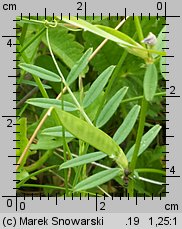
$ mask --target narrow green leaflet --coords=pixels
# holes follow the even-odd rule
[[[109,67],[99,75],[99,76],[93,83],[86,94],[86,95],[83,101],[83,107],[85,108],[87,107],[95,101],[95,100],[100,94],[107,83],[111,75],[112,74],[115,67],[116,66],[111,66]]]
[[[139,156],[145,151],[157,135],[159,132],[161,128],[161,126],[160,125],[156,125],[150,129],[145,135],[143,135],[140,146],[140,149],[138,155]],[[128,152],[126,156],[129,162],[131,161],[133,154],[135,145],[134,144]]]
[[[60,79],[59,75],[55,74],[55,73],[45,69],[37,66],[35,65],[23,63],[19,65],[20,68],[42,79],[44,79],[48,81],[57,82],[61,82],[61,77]]]
[[[121,167],[125,168],[129,165],[128,164],[126,157],[122,150],[118,145],[112,138],[102,131],[94,126],[93,126],[82,120],[69,113],[57,108],[55,108],[55,109],[62,124],[66,129],[76,137],[85,142],[86,142],[102,152],[106,153],[108,155],[115,160],[117,164]]]
[[[60,100],[45,98],[34,98],[27,100],[27,103],[32,105],[35,106],[47,109],[51,107],[55,107],[62,108],[62,101]],[[65,101],[63,101],[63,105],[65,110],[68,111],[73,111],[77,110],[77,107],[73,104],[69,102]]]
[[[126,93],[128,89],[128,87],[124,87],[122,88],[108,101],[99,115],[97,120],[96,122],[96,126],[99,128],[103,126],[112,116],[119,106]]]
[[[106,170],[93,175],[84,180],[79,183],[74,187],[73,191],[78,192],[76,191],[81,191],[93,188],[94,187],[96,187],[109,181],[115,177],[121,175],[122,175],[122,173],[121,169],[117,168],[113,168],[113,169]]]
[[[69,85],[76,80],[83,71],[87,65],[89,61],[89,57],[91,56],[93,49],[91,48],[89,48],[83,55],[80,59],[80,60],[76,62],[74,66],[72,68],[68,76],[66,82],[67,80],[68,85]]]
[[[63,135],[62,126],[54,126],[56,127],[51,127],[44,129],[41,133],[41,135],[45,135],[57,137],[63,137]],[[74,136],[67,131],[64,131],[64,136],[67,138],[74,138]]]
[[[117,143],[117,144],[121,144],[124,141],[131,131],[136,121],[139,114],[140,108],[140,106],[139,105],[135,105],[130,111],[126,117],[123,122],[114,135],[113,138]]]
[[[144,77],[143,88],[144,86],[144,95],[147,101],[152,101],[153,98],[156,92],[158,80],[158,75],[157,70],[155,64],[149,64],[147,67]]]
[[[107,155],[101,152],[93,152],[95,153],[90,153],[85,155],[79,156],[78,157],[65,162],[66,163],[61,164],[59,168],[60,169],[70,168],[78,166],[87,164],[102,159],[107,156]]]

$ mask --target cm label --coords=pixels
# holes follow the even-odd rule
[[[3,10],[8,11],[16,11],[16,4],[9,4],[5,3],[4,5],[3,3]]]

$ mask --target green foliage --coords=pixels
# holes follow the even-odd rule
[[[99,128],[101,127],[112,117],[116,110],[119,106],[126,93],[128,89],[127,87],[124,87],[120,89],[107,103],[104,107],[102,111],[100,113],[96,122],[96,126]]]
[[[19,173],[18,173],[16,178],[18,179],[16,180],[20,180],[20,181],[27,178],[29,175],[29,174],[25,169],[23,170]]]
[[[122,150],[117,144],[114,140],[105,133],[99,129],[76,117],[60,109],[56,108],[55,109],[62,124],[66,129],[76,137],[89,144],[101,151],[105,153],[115,160],[118,165],[122,168],[126,168],[128,164],[125,155]]]
[[[92,49],[88,49],[85,53],[80,59],[80,60],[75,63],[75,64],[68,75],[67,80],[68,85],[69,85],[77,79],[78,77],[82,72],[87,65],[89,61],[89,58],[92,53]]]
[[[38,140],[37,144],[32,144],[30,148],[32,150],[48,150],[58,148],[58,147],[63,146],[63,142],[62,138],[50,136],[40,136],[38,139]]]
[[[117,64],[121,55],[123,50],[118,48],[118,45],[115,43],[111,41],[108,41],[105,45],[98,53],[95,57],[95,58],[91,60],[90,64],[93,65],[94,69],[100,73],[102,73],[105,69],[114,64],[115,65]],[[100,45],[103,40],[103,38],[96,36],[90,32],[86,31],[83,32],[83,36],[85,43],[85,48],[92,47],[95,49]]]
[[[65,101],[64,100],[62,105],[62,101],[54,99],[42,98],[32,98],[34,99],[30,99],[26,102],[31,105],[43,108],[57,107],[60,108],[63,104],[64,109],[67,111],[73,111],[78,109],[75,105],[69,102]]]
[[[131,131],[136,121],[140,110],[140,106],[136,105],[135,105],[127,115],[124,120],[123,122],[114,135],[113,138],[118,144],[120,144],[124,141]]]
[[[124,48],[129,52],[144,59],[147,59],[148,57],[148,53],[149,51],[143,47],[141,45],[125,34],[108,27],[102,26],[96,26],[89,23],[88,22],[81,19],[76,20],[78,19],[75,17],[69,17],[65,16],[61,19],[64,21],[73,25],[89,31],[95,34],[105,38],[113,41],[119,45]],[[165,54],[162,52],[158,52],[154,50],[151,50],[150,52],[162,55]]]
[[[144,82],[143,84],[144,90],[144,94],[147,101],[152,101],[153,98],[156,92],[158,79],[158,75],[157,70],[155,64],[149,64],[147,67],[144,78]]]
[[[106,154],[105,154],[101,152],[93,152],[95,153],[91,153],[84,155],[78,157],[70,160],[60,165],[59,169],[71,168],[74,167],[86,164],[97,161],[98,160],[100,160],[104,158],[105,156],[106,158]]]
[[[160,184],[165,182],[163,167],[166,167],[162,162],[164,148],[163,129],[165,116],[163,112],[163,84],[161,80],[165,75],[165,58],[161,58],[165,53],[162,48],[166,46],[162,41],[165,37],[163,25],[165,21],[163,17],[151,17],[151,21],[145,16],[142,21],[137,18],[137,24],[130,16],[118,31],[114,29],[119,23],[116,17],[111,17],[111,21],[105,16],[102,21],[98,16],[94,22],[90,16],[86,22],[82,16],[78,21],[74,16],[70,19],[64,15],[62,22],[57,16],[57,27],[48,16],[46,23],[41,16],[37,22],[33,16],[31,19],[25,18],[18,24],[23,35],[17,41],[20,53],[20,77],[18,81],[21,85],[17,87],[21,104],[20,109],[16,113],[22,117],[17,121],[17,133],[17,138],[16,147],[18,156],[22,155],[30,138],[38,126],[38,131],[19,168],[20,173],[17,177],[20,181],[17,186],[27,188],[39,184],[44,195],[53,194],[59,190],[60,196],[64,194],[71,197],[71,191],[76,196],[83,191],[83,196],[87,192],[92,195],[99,192],[118,195],[126,189],[134,197],[136,190],[140,196],[144,192],[149,196],[154,195],[158,196],[163,192]],[[141,42],[142,36],[147,37],[150,31],[159,39],[154,47],[144,46]],[[129,178],[129,186],[125,186],[125,171],[128,167],[131,171]],[[105,38],[109,40],[97,53],[93,52]],[[27,92],[32,96],[27,98]],[[60,99],[55,99],[58,95]]]
[[[60,82],[61,80],[59,76],[59,75],[56,74],[52,72],[47,70],[31,64],[27,64],[23,63],[19,65],[21,69],[22,69],[32,74],[33,75],[40,77],[42,79],[43,79],[54,82]]]
[[[17,122],[17,124],[16,131],[19,132],[17,136],[16,136],[18,141],[16,143],[16,155],[19,156],[22,154],[23,150],[28,142],[27,135],[27,119],[25,118],[20,118]]]
[[[93,103],[96,98],[100,95],[108,81],[114,69],[114,66],[111,66],[109,67],[102,73],[98,77],[90,87],[86,94],[85,98],[84,96],[83,104],[84,108],[88,107],[89,105]]]
[[[120,169],[116,168],[115,168],[100,172],[84,180],[79,183],[74,187],[74,191],[77,192],[83,190],[92,189],[90,188],[96,187],[112,179],[117,176],[121,175],[121,173]]]
[[[34,82],[29,80],[22,80],[22,84],[24,84],[36,87],[38,85]],[[47,85],[42,84],[44,85],[42,86],[46,89],[51,89],[51,87]]]
[[[140,146],[140,149],[138,155],[139,156],[146,150],[153,140],[157,135],[159,132],[161,128],[161,126],[157,125],[156,125],[150,129],[142,138]],[[131,160],[134,149],[134,146],[132,146],[130,150],[128,152],[126,156],[127,156],[128,161],[130,161]]]
[[[23,152],[23,151],[26,146],[28,142],[27,133],[27,119],[22,117],[22,118],[19,119],[16,124],[17,124],[16,129],[17,134],[16,137],[16,149],[17,147],[16,152],[16,156],[21,156]],[[23,167],[26,162],[27,158],[31,153],[29,150],[26,156],[22,162],[20,168],[24,168]],[[22,173],[25,174],[25,171]]]
[[[47,135],[57,137],[63,137],[63,134],[65,137],[71,137],[71,138],[75,137],[68,132],[64,130],[64,135],[63,133],[63,129],[62,126],[56,126],[52,127],[46,128],[40,133],[43,135]]]

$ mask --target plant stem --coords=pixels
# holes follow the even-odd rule
[[[49,116],[53,109],[53,107],[50,107],[46,113],[43,117],[38,125],[35,130],[33,134],[29,140],[29,141],[26,146],[17,163],[16,168],[16,172],[20,166],[20,165],[26,156],[29,149],[34,139],[42,126],[47,118]],[[65,86],[63,89],[56,98],[57,100],[61,98],[62,95],[66,90]]]
[[[63,150],[64,162],[68,161],[67,160],[67,156],[66,154],[67,148],[69,148],[67,145],[65,137],[65,129],[63,125],[62,127],[62,131],[63,137],[62,135],[63,143]],[[64,172],[64,179],[65,191],[67,197],[68,195],[68,191],[69,193],[68,186],[68,169],[65,169]],[[62,108],[64,111],[64,101],[62,97]],[[61,91],[63,90],[63,86],[64,86],[62,82],[61,84]]]
[[[44,184],[46,185],[34,184],[25,184],[21,186],[24,187],[29,187],[44,188],[52,189],[55,190],[53,189],[61,190],[65,190],[65,188],[63,187],[58,186],[48,185]],[[70,190],[71,192],[71,189]]]
[[[145,97],[142,95],[141,96],[137,96],[132,98],[126,99],[121,102],[121,104],[130,102],[142,99]],[[161,96],[165,96],[166,94],[166,92],[158,92],[160,93],[156,93],[154,96],[156,97]]]
[[[124,62],[128,53],[127,51],[124,51],[115,69],[114,70],[114,71],[110,79],[104,95],[100,103],[100,105],[96,114],[95,121],[95,123],[103,107],[107,97],[108,96],[113,85],[113,84],[118,76],[119,72],[120,72]]]
[[[134,19],[135,26],[137,31],[138,39],[139,37],[139,42],[140,42],[144,39],[143,32],[141,26],[140,21],[138,16],[135,16]],[[145,44],[143,43],[140,44],[144,47],[145,47]]]
[[[35,130],[29,141],[24,150],[21,156],[18,161],[18,164],[21,164],[21,163],[26,155],[28,151],[29,148],[40,129],[50,113],[52,112],[53,108],[52,106],[51,109],[50,107],[44,116]],[[65,85],[63,89],[56,98],[57,100],[61,98],[62,94],[64,94],[66,92],[67,88],[66,89]],[[92,54],[92,58],[94,57],[99,50],[103,47],[102,42],[101,44],[95,51],[93,56]],[[25,22],[30,23],[31,19],[29,22],[29,20],[25,18]],[[39,22],[38,24],[46,24],[44,22],[40,21],[38,21]],[[16,168],[17,171],[19,167],[19,165],[17,165]],[[121,24],[121,23],[115,28],[117,29]],[[67,149],[71,156],[70,150],[69,152],[69,148],[67,148]],[[37,21],[35,20],[34,20],[36,24],[37,24],[37,22]],[[103,41],[105,45],[106,42],[107,41]],[[90,57],[89,62],[91,59]],[[23,52],[22,55],[24,54]]]
[[[89,59],[89,61],[93,59],[94,56],[95,58],[95,55],[101,50],[99,49],[103,49],[102,48],[108,41],[107,37],[106,39],[104,39],[102,43],[96,48],[92,54]],[[115,30],[118,30],[125,22],[129,17],[128,15],[125,20],[125,17],[115,28]]]
[[[83,102],[84,94],[83,79],[83,76],[79,76],[79,85],[80,103],[82,106]],[[82,179],[82,180],[86,178],[87,177],[86,170],[86,165],[78,167],[77,171],[75,172],[80,175],[80,171],[81,173],[80,179]],[[89,148],[87,147],[86,146],[86,142],[85,144],[82,140],[79,140],[79,154],[80,156],[86,154],[84,153],[88,153],[85,150],[86,147],[87,149]],[[82,115],[80,113],[80,119],[83,119]]]
[[[33,184],[25,184],[21,186],[24,187],[29,187],[42,188],[57,189],[61,190],[65,190],[65,188],[59,186],[47,185]],[[79,191],[82,193],[88,194],[88,193],[92,196],[96,196],[96,193],[94,193],[86,191]],[[102,195],[98,194],[97,197],[102,197]],[[72,189],[68,189],[71,191],[72,191]]]
[[[137,136],[134,151],[132,159],[130,164],[129,167],[132,174],[133,175],[136,166],[138,154],[140,147],[140,145],[144,130],[146,116],[148,104],[148,101],[143,96],[142,102],[140,115],[138,131],[137,132]],[[141,41],[144,39],[142,30],[138,16],[136,16],[134,21],[135,23],[136,28],[139,40]],[[134,180],[131,180],[129,183],[128,188],[128,192],[131,197],[134,195]],[[141,44],[144,46],[145,48],[145,44]]]
[[[33,75],[33,77],[35,81],[36,82],[39,89],[41,93],[44,98],[49,98],[49,97],[41,81],[39,77]]]
[[[24,18],[26,17],[20,18],[22,17],[17,17],[17,19],[21,20],[22,23],[32,24],[41,25],[45,25],[45,20],[39,21],[41,20],[37,20],[31,19],[29,21],[29,18]],[[53,21],[49,22],[47,22],[47,25],[50,26],[55,26],[55,22]],[[62,26],[62,23],[58,23],[56,24]]]
[[[89,124],[93,125],[91,121],[83,109],[80,105],[73,93],[69,87],[59,67],[57,63],[53,53],[52,50],[49,39],[48,30],[48,29],[47,27],[46,33],[46,37],[50,53],[54,63],[59,74],[62,80],[62,81],[66,88],[73,100],[76,105],[81,113],[85,119]]]
[[[130,164],[130,168],[131,172],[133,172],[135,168],[137,160],[138,152],[140,147],[140,143],[143,135],[145,123],[146,114],[148,106],[148,100],[147,102],[145,98],[143,98],[141,107],[141,111],[140,115],[138,131],[137,130],[137,135],[135,147],[132,159]]]
[[[124,62],[125,61],[128,54],[128,53],[125,49],[117,64],[116,68],[115,68],[113,73],[106,88],[105,94],[104,95],[102,99],[101,100],[100,105],[96,114],[95,120],[97,120],[98,117],[101,111],[108,96],[114,83],[122,69]],[[133,38],[134,38],[136,34],[134,34]],[[117,28],[116,26],[115,30]]]
[[[145,123],[146,114],[148,105],[148,103],[144,97],[142,100],[141,112],[140,115],[138,131],[137,132],[137,136],[134,151],[133,156],[129,167],[132,174],[133,174],[134,170],[135,170],[138,154],[140,147],[141,140],[143,135]],[[128,187],[128,191],[131,197],[133,196],[134,184],[133,180],[131,180]]]
[[[139,168],[134,170],[139,173],[153,173],[160,174],[164,176],[166,175],[166,172],[158,169],[146,168]]]
[[[122,55],[115,69],[113,74],[112,75],[111,79],[110,79],[107,87],[106,90],[105,94],[106,98],[107,98],[107,97],[110,92],[113,85],[113,84],[118,76],[118,75],[122,68],[125,60],[128,54],[129,53],[125,50]]]
[[[21,33],[20,39],[19,40],[22,47],[25,39],[25,38],[28,26],[28,24],[23,24],[22,30]]]
[[[39,160],[29,166],[25,167],[25,168],[27,172],[31,172],[36,170],[41,167],[44,163],[54,152],[54,150],[47,150],[43,155],[43,156],[39,158]]]
[[[54,166],[50,166],[37,171],[31,174],[27,177],[17,184],[17,188],[20,188],[21,186],[22,185],[32,177],[35,176],[39,175],[39,174],[49,170],[55,168],[59,167],[59,165],[52,165]]]

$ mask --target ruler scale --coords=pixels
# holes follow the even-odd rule
[[[19,0],[15,3],[3,1],[0,4],[1,17],[2,25],[0,42],[1,48],[2,77],[1,90],[1,111],[0,115],[1,121],[1,140],[2,144],[1,161],[1,169],[0,167],[2,185],[0,193],[0,208],[1,228],[9,227],[22,228],[28,226],[27,228],[40,228],[41,225],[45,228],[59,228],[63,227],[72,228],[84,228],[86,224],[88,228],[109,228],[114,225],[120,228],[181,228],[182,222],[181,215],[182,211],[181,207],[182,199],[181,195],[182,187],[181,174],[182,174],[180,146],[181,112],[181,96],[180,85],[181,87],[180,66],[181,35],[180,26],[181,26],[180,3],[176,1],[155,1],[147,2],[142,0],[135,2],[128,0],[127,2],[114,0],[111,2],[99,2],[94,0],[61,2],[60,1],[39,3],[33,0],[30,3]],[[138,15],[142,21],[146,15],[150,21],[152,16],[165,18],[166,34],[166,45],[164,49],[168,54],[162,57],[165,58],[166,71],[162,73],[166,74],[166,80],[163,80],[165,86],[161,89],[166,90],[166,95],[162,96],[166,99],[165,104],[166,110],[162,112],[166,115],[166,119],[161,121],[166,122],[165,138],[166,151],[162,153],[167,157],[162,161],[167,165],[163,168],[166,170],[166,183],[163,184],[165,191],[162,193],[165,195],[146,197],[144,192],[142,197],[137,195],[131,198],[126,192],[126,198],[121,195],[116,197],[112,195],[110,197],[97,195],[94,197],[88,195],[76,197],[68,197],[64,196],[60,197],[57,194],[53,197],[49,196],[45,197],[40,193],[37,195],[32,194],[20,196],[17,191],[16,184],[20,181],[15,177],[19,173],[15,167],[18,166],[16,160],[20,157],[15,155],[17,141],[16,136],[19,132],[15,129],[18,125],[15,120],[21,116],[16,115],[16,111],[21,108],[15,105],[19,102],[18,96],[19,92],[16,89],[18,76],[15,71],[20,69],[18,65],[21,54],[16,48],[17,46],[16,41],[19,37],[16,33],[17,28],[16,23],[22,21],[24,14],[30,20],[33,15],[38,19],[44,17],[45,21],[50,15],[53,19],[58,15],[61,20],[64,15],[69,17],[74,16],[78,19],[82,15],[86,21],[87,16],[92,16],[93,21],[97,15],[102,19],[103,16],[108,16],[109,20],[114,15],[118,20],[121,15],[126,19],[128,15],[133,18]],[[79,220],[77,225],[72,221],[76,218],[84,221],[81,225]],[[171,174],[170,169],[174,167],[175,172]],[[82,219],[88,219],[87,222]]]

